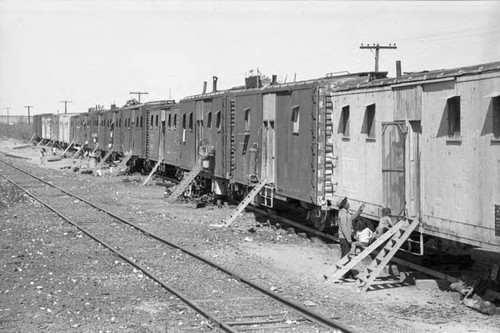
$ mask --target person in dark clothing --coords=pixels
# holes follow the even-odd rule
[[[352,242],[352,221],[359,217],[365,206],[364,204],[361,205],[357,211],[357,212],[352,215],[349,212],[350,205],[348,201],[347,197],[338,202],[339,211],[338,215],[339,231],[339,236],[341,251],[341,258],[342,258],[350,253]],[[348,271],[344,276],[348,278],[355,278],[355,277],[352,271]]]

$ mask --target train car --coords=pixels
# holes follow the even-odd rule
[[[175,165],[175,160],[165,159],[166,146],[171,138],[167,139],[167,128],[171,129],[172,122],[172,118],[171,114],[172,110],[176,105],[174,100],[165,100],[145,103],[143,108],[147,125],[143,132],[139,132],[143,127],[138,127],[134,137],[138,137],[143,133],[144,141],[143,147],[145,150],[145,159],[152,161],[164,161],[164,163],[171,165]],[[170,114],[170,124],[167,124],[167,114]]]
[[[145,127],[144,113],[145,113],[143,104],[139,104],[129,101],[124,107],[112,109],[113,129],[113,150],[120,154],[130,153],[134,156],[140,158],[145,158],[146,156],[144,144],[144,139],[146,135],[144,125]]]
[[[214,176],[218,187],[216,194],[222,194],[226,186],[223,181],[228,179],[227,151],[226,140],[228,123],[224,121],[227,120],[228,110],[227,100],[231,93],[228,91],[217,91],[215,81],[214,88],[212,93],[197,95],[186,98],[180,101],[181,131],[177,138],[183,148],[182,152],[178,155],[179,159],[179,166],[183,168],[188,167],[192,167],[196,161],[201,156],[207,159],[207,163],[206,167],[211,170],[211,176]]]
[[[349,197],[355,210],[362,203],[366,204],[365,216],[376,220],[380,215],[380,207],[390,207],[393,214],[421,220],[421,231],[426,234],[463,243],[500,250],[500,91],[500,62],[476,66],[411,74],[398,79],[375,80],[358,85],[331,86],[328,93],[332,103],[331,117],[334,125],[333,138],[333,158],[335,165],[333,172],[324,178],[323,185],[334,184],[333,191],[325,196],[332,203],[343,197]]]
[[[165,113],[166,121],[165,131],[164,148],[164,152],[163,157],[166,164],[173,166],[179,165],[179,158],[180,154],[178,153],[181,143],[179,137],[177,133],[179,124],[180,114],[180,104],[171,104]]]
[[[70,142],[73,142],[74,145],[80,146],[82,145],[81,136],[81,115],[79,114],[75,114],[74,116],[70,118]]]
[[[56,141],[60,143],[64,146],[68,145],[72,142],[71,131],[71,118],[76,116],[78,114],[70,113],[68,114],[59,114],[57,120],[58,133],[56,135]]]
[[[43,114],[42,116],[41,114],[42,133],[41,138],[44,140],[51,140],[52,136],[52,127],[53,123],[52,118],[52,114]]]
[[[44,136],[46,129],[44,128],[46,125],[44,120],[43,119],[49,116],[51,116],[51,114],[47,113],[43,114],[37,114],[32,117],[33,121],[33,125],[34,133],[37,139],[40,140],[44,138]]]

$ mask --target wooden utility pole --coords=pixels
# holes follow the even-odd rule
[[[9,107],[7,108],[3,108],[7,110],[7,125],[9,125],[10,124],[9,119],[9,111],[12,109]]]
[[[140,104],[141,100],[141,95],[149,94],[147,93],[149,92],[130,92],[130,94],[134,95],[138,95],[138,101]]]
[[[365,45],[361,44],[360,49],[371,49],[369,50],[375,49],[375,72],[378,72],[379,70],[379,53],[380,49],[397,49],[397,48],[396,44],[390,44],[385,46],[379,45],[378,43],[376,44],[371,45],[369,44]]]
[[[64,100],[65,101],[61,101],[59,102],[64,103],[65,107],[65,115],[67,112],[67,105],[68,103],[72,103],[72,101]]]
[[[28,123],[30,126],[30,109],[34,106],[27,105],[29,106],[23,106],[28,109]]]

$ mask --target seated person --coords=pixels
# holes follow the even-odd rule
[[[355,233],[355,238],[357,240],[353,242],[352,245],[351,249],[350,254],[355,254],[356,252],[356,248],[358,247],[362,249],[363,248],[369,245],[373,237],[373,232],[370,228],[367,222],[363,220],[358,220],[356,224],[356,228],[357,230]]]
[[[376,229],[375,234],[375,238],[377,238],[384,234],[387,231],[394,226],[394,222],[391,218],[391,209],[389,208],[383,208],[382,211],[382,216]]]

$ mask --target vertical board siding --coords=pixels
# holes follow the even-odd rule
[[[422,87],[419,85],[415,85],[417,86],[394,88],[393,92],[395,104],[394,113],[394,120],[421,120],[422,114]]]

